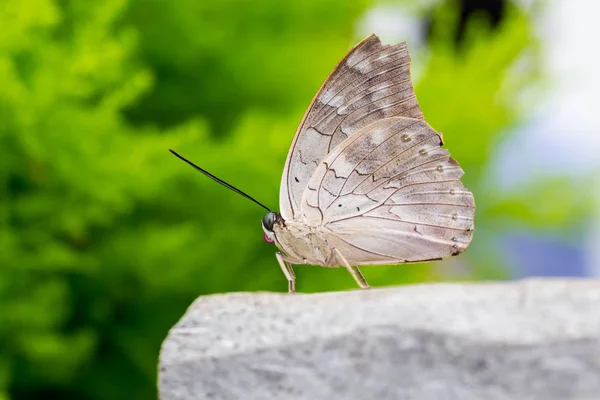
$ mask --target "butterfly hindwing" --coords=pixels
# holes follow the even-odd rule
[[[415,96],[410,77],[410,59],[404,42],[393,46],[382,45],[377,36],[371,35],[352,49],[327,78],[316,95],[303,118],[296,133],[285,164],[280,193],[280,209],[282,217],[287,220],[299,217],[302,196],[309,180],[323,159],[338,145],[361,129],[384,118],[399,116],[422,119],[422,114]]]
[[[382,119],[365,127],[339,145],[321,162],[311,178],[303,195],[301,206],[302,217],[307,224],[325,226],[332,233],[328,240],[330,246],[336,246],[352,264],[364,264],[421,261],[457,254],[465,249],[470,242],[473,228],[474,204],[473,196],[460,182],[463,171],[443,147],[440,135],[421,119],[394,117]]]

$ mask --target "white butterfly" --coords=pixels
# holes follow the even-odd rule
[[[285,164],[280,191],[280,214],[270,211],[262,220],[265,239],[279,247],[276,257],[289,283],[289,293],[295,292],[295,276],[291,264],[304,264],[347,268],[361,288],[369,287],[358,266],[362,265],[393,264],[435,260],[458,254],[466,249],[472,238],[475,203],[473,196],[460,181],[463,171],[442,146],[442,136],[424,121],[410,78],[410,61],[405,42],[392,46],[382,44],[377,36],[372,35],[362,41],[346,55],[324,82],[305,114],[295,135]],[[232,188],[219,179],[196,167],[212,178]]]

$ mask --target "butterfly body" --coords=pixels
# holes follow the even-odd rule
[[[320,225],[310,225],[303,221],[299,221],[293,220],[285,221],[278,214],[273,230],[276,246],[281,250],[284,260],[292,264],[303,264],[330,267],[335,267],[339,266],[334,257],[327,239],[331,236],[331,232],[327,227]]]

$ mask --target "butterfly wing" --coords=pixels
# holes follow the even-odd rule
[[[302,195],[310,178],[319,164],[333,148],[363,127],[378,120],[393,116],[403,116],[421,119],[422,113],[414,93],[410,77],[410,59],[404,42],[393,46],[382,44],[377,36],[371,35],[356,46],[340,62],[325,81],[311,103],[299,126],[290,148],[284,169],[280,191],[280,211],[285,221],[294,218],[299,214]]]
[[[466,249],[471,240],[475,205],[473,196],[460,181],[463,171],[443,147],[440,135],[421,119],[394,117],[380,120],[365,127],[339,145],[321,162],[311,178],[303,195],[301,214],[308,225],[325,227],[329,247],[338,249],[352,265],[426,261],[457,254]]]

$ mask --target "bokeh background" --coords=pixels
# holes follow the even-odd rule
[[[196,296],[230,291],[286,291],[287,285],[274,257],[274,247],[264,242],[260,225],[263,209],[198,174],[166,151],[171,147],[277,210],[279,183],[285,158],[298,122],[324,77],[353,45],[374,31],[387,43],[408,41],[417,96],[429,124],[443,133],[447,147],[466,172],[463,180],[477,198],[476,231],[470,248],[461,256],[431,264],[363,268],[365,276],[373,286],[439,281],[511,279],[535,275],[600,276],[600,221],[597,204],[600,193],[600,116],[597,97],[600,64],[593,38],[600,37],[596,16],[600,6],[592,1],[390,1],[154,0],[1,0],[0,11],[0,399],[155,399],[156,366],[160,342]],[[347,271],[297,266],[297,286],[303,292],[352,289],[356,286]]]

